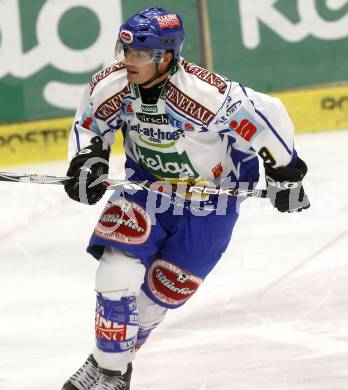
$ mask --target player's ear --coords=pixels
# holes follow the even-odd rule
[[[173,53],[168,51],[169,52],[166,52],[159,65],[160,71],[164,72],[169,66],[172,61],[173,57]]]

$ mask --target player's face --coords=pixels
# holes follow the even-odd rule
[[[146,82],[156,75],[158,72],[164,76],[162,76],[157,78],[151,83],[146,86],[150,87],[166,77],[167,77],[169,70],[169,66],[173,58],[173,54],[170,52],[165,53],[160,63],[157,64],[151,61],[151,51],[132,48],[129,47],[126,53],[123,62],[125,63],[127,71],[127,78],[130,83],[138,84],[142,84]]]
[[[127,69],[127,78],[129,82],[136,84],[141,84],[145,82],[155,75],[156,71],[156,64],[151,61],[151,54],[150,50],[143,50],[129,47],[126,52],[124,61]]]
[[[127,65],[126,64],[127,72],[127,78],[130,83],[138,84],[142,84],[151,79],[156,73],[156,64],[152,63],[141,66]]]

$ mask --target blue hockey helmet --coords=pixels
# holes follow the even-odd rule
[[[180,54],[185,36],[183,23],[181,17],[176,13],[160,8],[156,7],[146,9],[136,14],[127,20],[120,28],[115,53],[115,57],[120,60],[119,55],[129,47],[139,49],[150,50],[151,54],[147,62],[160,63],[166,51],[173,51],[173,59],[175,62],[179,60]]]

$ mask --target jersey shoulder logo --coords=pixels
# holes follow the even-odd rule
[[[192,118],[200,122],[205,125],[207,125],[211,122],[215,115],[215,114],[182,91],[177,88],[172,82],[168,82],[167,87],[167,92],[166,99],[175,107],[180,111],[186,114]]]
[[[111,74],[120,70],[125,69],[125,65],[122,63],[115,63],[103,69],[92,77],[90,81],[90,85],[91,89],[90,93],[91,95],[96,86],[99,82],[107,77]]]
[[[211,72],[208,70],[200,67],[183,59],[181,62],[181,64],[186,72],[194,75],[201,80],[206,83],[217,88],[219,92],[219,93],[223,94],[225,93],[228,86],[226,82],[223,78],[216,74]]]
[[[125,96],[131,92],[129,85],[126,85],[122,90],[105,101],[98,107],[94,114],[97,118],[102,120],[106,120],[113,116],[114,115],[121,109]]]

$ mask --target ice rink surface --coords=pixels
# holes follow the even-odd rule
[[[280,214],[264,199],[249,199],[243,203],[240,218],[227,252],[197,293],[185,306],[170,313],[145,346],[137,353],[131,390],[348,390],[348,200],[347,196],[348,170],[348,130],[297,136],[296,148],[310,168],[304,183],[312,204],[310,210],[297,214]],[[70,201],[60,186],[1,183],[0,188],[0,255],[1,259],[0,286],[0,390],[60,390],[63,383],[85,360],[94,343],[94,275],[98,263],[85,253],[85,248],[106,198],[97,205],[90,207]],[[10,170],[63,175],[66,171],[67,163],[54,163]],[[113,177],[121,177],[121,164],[115,158],[112,170]]]

